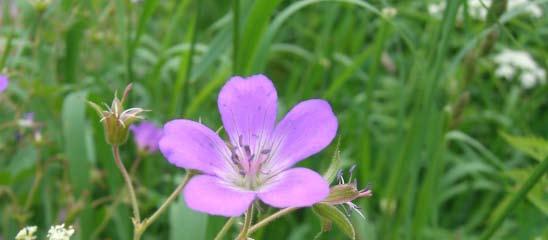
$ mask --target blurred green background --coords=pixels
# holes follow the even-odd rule
[[[504,205],[543,160],[514,149],[503,135],[548,137],[548,85],[539,80],[533,87],[523,87],[517,76],[509,81],[496,74],[498,66],[493,58],[506,48],[528,52],[542,70],[548,65],[548,17],[529,14],[527,7],[504,8],[505,0],[479,6],[487,13],[484,19],[473,18],[471,1],[447,1],[437,14],[432,7],[438,1],[282,0],[144,0],[140,1],[118,0],[1,0],[0,71],[10,77],[10,86],[0,96],[0,239],[12,239],[21,227],[37,224],[42,238],[50,225],[64,223],[75,225],[77,239],[130,239],[132,231],[129,202],[96,113],[86,105],[86,100],[110,103],[115,90],[121,91],[131,81],[134,85],[129,105],[152,110],[145,116],[160,125],[173,118],[200,120],[215,130],[221,125],[215,101],[219,89],[230,76],[263,73],[272,79],[277,88],[281,107],[280,116],[296,103],[308,98],[325,98],[332,104],[339,121],[340,149],[344,170],[357,163],[358,186],[373,185],[374,197],[356,201],[363,209],[365,220],[354,213],[351,217],[360,239],[476,239],[493,225]],[[493,239],[548,239],[548,180],[545,171],[535,187],[516,205],[495,232]],[[212,239],[227,219],[191,212],[180,199],[148,230],[142,239]],[[152,213],[181,180],[184,170],[173,167],[159,153],[145,156],[136,174],[136,185],[143,215]],[[320,221],[308,208],[280,219],[252,236],[256,239],[312,239],[320,230]],[[328,167],[336,147],[332,146],[303,164],[322,173]],[[128,168],[138,155],[131,139],[120,151]],[[536,141],[542,153],[548,146],[538,139],[522,138],[512,142],[519,147]],[[346,239],[337,227],[320,239]],[[543,13],[548,10],[547,1],[532,1]],[[35,113],[31,125],[22,121],[29,112]],[[236,225],[227,237],[233,238],[238,231]],[[262,215],[274,212],[266,207]]]

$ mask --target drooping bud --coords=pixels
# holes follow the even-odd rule
[[[102,108],[98,105],[92,102],[88,102],[98,113],[104,126],[106,141],[112,145],[121,145],[126,142],[129,134],[129,128],[132,123],[144,119],[140,114],[147,111],[141,108],[130,108],[124,111],[123,105],[132,86],[131,84],[126,87],[123,97],[119,100],[116,93],[110,107],[105,104],[105,108]]]
[[[353,183],[341,184],[331,187],[329,195],[321,202],[327,203],[333,205],[337,205],[346,203],[351,202],[359,198],[372,196],[372,192],[368,187],[362,190],[358,190],[354,181]]]
[[[345,181],[342,170],[338,170],[336,177],[338,180],[338,184],[331,187],[329,195],[324,199],[321,203],[332,205],[341,205],[349,214],[349,210],[345,207],[348,207],[352,210],[358,213],[361,217],[365,219],[365,217],[358,206],[352,202],[357,199],[365,197],[369,197],[373,195],[370,185],[361,190],[359,190],[357,186],[357,181],[353,177],[353,173],[356,167],[355,165],[350,167],[349,171],[349,176],[348,181]]]

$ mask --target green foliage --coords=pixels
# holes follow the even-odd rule
[[[356,234],[353,226],[348,217],[343,214],[340,210],[335,207],[331,205],[322,203],[318,203],[312,207],[313,211],[320,217],[322,223],[322,227],[321,232],[327,232],[331,230],[333,223],[343,232],[351,239],[356,239]]]
[[[219,89],[231,75],[264,73],[272,79],[278,90],[280,118],[294,104],[305,99],[326,98],[339,119],[338,142],[301,164],[322,173],[332,183],[338,170],[356,164],[354,177],[360,190],[371,182],[374,196],[355,200],[366,216],[366,220],[350,218],[332,206],[318,205],[312,208],[322,216],[319,225],[317,216],[309,210],[297,210],[252,234],[252,239],[313,239],[319,231],[323,239],[342,239],[355,234],[360,239],[473,239],[492,235],[494,239],[533,239],[546,235],[547,180],[542,168],[548,155],[548,111],[548,83],[528,89],[520,87],[518,75],[511,82],[497,76],[494,55],[506,48],[528,51],[542,69],[547,70],[548,50],[546,46],[548,18],[529,16],[526,7],[503,10],[500,0],[488,14],[488,21],[477,20],[462,10],[467,1],[448,0],[444,11],[435,16],[428,14],[429,1],[328,0],[276,1],[246,0],[222,1],[131,0],[55,1],[36,9],[25,0],[2,1],[0,12],[0,71],[11,79],[9,88],[0,95],[0,238],[11,239],[23,225],[37,225],[42,229],[61,222],[76,225],[77,239],[130,239],[132,234],[131,209],[123,182],[95,112],[85,104],[87,100],[98,103],[111,101],[115,90],[133,82],[134,88],[127,105],[152,110],[144,115],[158,124],[180,117],[202,122],[215,130],[221,126],[216,100]],[[183,171],[172,166],[158,153],[138,155],[131,136],[121,150],[123,162],[128,169],[141,157],[134,180],[142,214],[148,217],[178,185],[171,180]],[[208,216],[188,210],[180,197],[144,234],[143,239],[210,239],[221,227],[225,218]],[[30,127],[20,123],[27,112],[34,112],[36,125]],[[276,210],[259,204],[258,221]],[[236,236],[241,218],[236,220],[225,239]],[[393,18],[382,14],[388,6],[398,10]],[[322,232],[328,221],[337,226],[332,231]],[[544,11],[548,0],[536,0]],[[518,137],[506,133],[525,135],[538,137]]]
[[[501,131],[500,135],[510,144],[515,148],[525,153],[534,159],[540,162],[544,160],[548,157],[548,141],[542,138],[531,136],[526,137],[514,136],[508,134]]]

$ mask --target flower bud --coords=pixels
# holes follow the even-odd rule
[[[336,205],[351,202],[356,199],[363,197],[368,197],[372,195],[372,191],[369,188],[359,191],[355,183],[349,183],[347,184],[341,184],[331,187],[329,195],[321,202],[327,203],[332,205]]]
[[[30,0],[29,2],[36,10],[37,11],[41,13],[45,11],[51,3],[51,0]]]
[[[123,104],[131,88],[131,84],[127,86],[121,101],[115,94],[115,96],[110,107],[105,103],[106,109],[101,108],[100,106],[92,102],[88,102],[99,114],[104,127],[106,142],[112,145],[121,145],[126,142],[129,134],[129,128],[131,124],[144,118],[139,115],[147,110],[140,108],[130,108],[126,110],[123,109]]]
[[[331,188],[329,195],[321,202],[330,205],[341,205],[344,209],[348,211],[345,207],[349,207],[349,208],[357,213],[363,218],[365,219],[364,215],[361,211],[360,207],[352,202],[357,199],[364,197],[369,197],[373,195],[370,185],[361,190],[358,190],[357,181],[351,177],[353,177],[353,172],[355,169],[355,165],[349,169],[350,176],[346,183],[343,177],[343,171],[341,170],[337,173],[337,177],[339,183]]]

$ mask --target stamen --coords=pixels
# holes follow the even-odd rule
[[[351,166],[348,171],[349,173],[349,177],[348,181],[350,182],[352,180],[354,169],[355,171],[356,165],[357,164],[355,164]]]
[[[339,184],[344,184],[344,179],[342,175],[343,175],[343,174],[342,170],[338,170],[337,174],[336,175],[337,180],[338,178]]]
[[[239,146],[243,146],[243,135],[239,135],[238,140],[238,144]]]
[[[266,155],[270,153],[272,151],[269,149],[265,149],[261,151],[261,155],[262,154]]]
[[[237,165],[238,165],[240,160],[239,159],[238,155],[234,153],[232,153],[231,158],[232,162]]]
[[[247,156],[251,155],[251,150],[249,145],[245,145],[244,148],[245,152]]]

